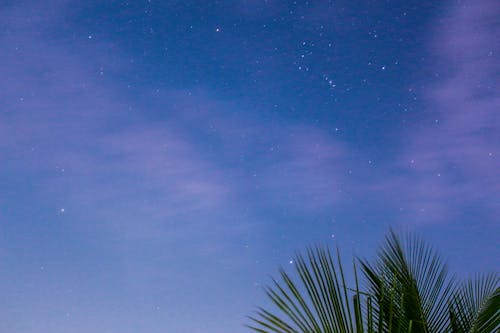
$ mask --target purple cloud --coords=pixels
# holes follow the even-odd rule
[[[496,55],[500,52],[496,38],[500,32],[496,20],[500,12],[494,1],[470,2],[457,5],[451,10],[450,15],[435,27],[435,37],[430,42],[430,48],[436,60],[436,78],[435,83],[423,90],[429,106],[429,118],[424,126],[419,125],[409,136],[409,143],[404,152],[398,160],[392,173],[401,175],[389,177],[378,188],[404,196],[406,202],[405,209],[413,220],[432,222],[443,221],[460,215],[464,209],[479,208],[485,214],[498,214],[499,208],[495,201],[487,198],[500,198],[499,158],[500,136],[500,94],[496,86],[499,64]]]
[[[43,33],[58,22],[61,15],[54,12],[39,21],[22,21],[22,11],[11,10],[7,16],[11,34],[3,37],[2,43],[10,46],[0,57],[0,94],[6,105],[0,119],[0,154],[6,162],[0,170],[19,169],[32,174],[37,181],[75,207],[83,203],[108,220],[120,220],[121,216],[149,217],[154,220],[185,219],[189,213],[192,220],[230,208],[237,215],[249,207],[291,207],[298,212],[322,211],[341,206],[354,197],[372,196],[362,189],[369,182],[377,195],[381,191],[390,197],[396,196],[393,209],[401,208],[416,220],[437,221],[452,216],[457,206],[464,207],[490,201],[487,211],[495,211],[493,200],[485,201],[480,197],[498,196],[498,134],[499,114],[496,110],[500,97],[495,88],[495,31],[491,28],[496,8],[491,1],[456,7],[437,30],[436,38],[429,43],[432,51],[445,68],[432,86],[425,91],[431,112],[428,128],[412,130],[406,147],[395,163],[379,163],[376,181],[371,180],[367,169],[359,168],[357,178],[346,174],[361,159],[350,146],[313,127],[271,123],[238,115],[231,111],[244,107],[240,102],[215,99],[209,90],[183,91],[167,88],[160,92],[142,93],[167,117],[152,126],[136,107],[143,108],[142,103],[127,96],[125,86],[121,91],[108,84],[107,78],[132,66],[120,52],[102,52],[107,46],[94,41],[75,42],[76,51],[71,52],[56,45],[48,46],[43,43]],[[213,141],[199,144],[199,136],[204,136]],[[34,31],[42,31],[42,38],[34,38]],[[265,6],[258,3],[246,3],[245,6]],[[99,54],[101,58],[87,57],[86,54]],[[354,190],[347,198],[346,187]]]
[[[343,191],[348,180],[347,175],[350,163],[349,159],[351,154],[343,143],[320,131],[315,131],[307,127],[300,127],[296,128],[288,128],[284,130],[288,135],[283,135],[284,140],[279,144],[269,148],[269,155],[277,154],[277,158],[272,158],[263,170],[263,191],[268,194],[268,200],[278,207],[285,207],[294,211],[305,211],[309,213],[317,213],[339,205],[346,199]]]
[[[41,21],[22,21],[22,11],[14,8],[6,15],[11,34],[2,38],[1,43],[9,46],[0,56],[0,95],[6,105],[0,117],[0,155],[7,163],[0,165],[0,172],[5,174],[14,170],[25,174],[34,195],[41,204],[101,221],[103,227],[126,237],[164,237],[166,232],[171,233],[170,225],[175,225],[177,235],[194,229],[201,234],[206,227],[216,228],[217,220],[236,219],[243,215],[251,221],[253,212],[248,213],[248,206],[257,211],[274,207],[292,207],[297,212],[328,209],[341,202],[340,188],[343,181],[343,161],[348,153],[342,144],[320,130],[310,127],[271,123],[236,115],[233,110],[246,106],[237,101],[225,101],[212,97],[209,91],[166,89],[155,93],[143,92],[148,99],[148,106],[160,110],[166,116],[152,125],[142,113],[146,112],[146,102],[129,98],[126,87],[118,89],[110,84],[108,77],[132,67],[119,52],[108,52],[107,46],[87,39],[73,41],[74,52],[57,45],[46,45],[44,35],[60,22],[62,15],[53,12]],[[200,136],[209,137],[213,142],[200,142]]]

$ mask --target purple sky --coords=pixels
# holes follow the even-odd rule
[[[212,5],[148,2],[99,4],[99,2],[49,1],[8,1],[0,6],[0,294],[0,331],[15,333],[48,332],[244,332],[244,317],[265,300],[259,286],[297,251],[309,244],[337,241],[345,253],[370,256],[390,224],[399,230],[414,230],[435,244],[459,274],[499,270],[500,171],[499,7],[491,0],[447,2],[440,7],[422,3],[389,5],[380,3],[361,11],[347,1],[292,6],[285,1],[230,1]],[[335,49],[330,55],[319,46],[331,43]],[[368,59],[360,69],[356,56]],[[398,50],[386,54],[387,45]],[[178,32],[180,27],[197,32]]]

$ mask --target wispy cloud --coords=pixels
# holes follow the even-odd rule
[[[40,204],[96,219],[129,237],[165,235],[161,231],[176,226],[176,234],[199,229],[208,222],[213,228],[217,222],[258,214],[262,211],[287,207],[299,212],[328,209],[342,200],[340,192],[346,148],[321,130],[306,126],[272,122],[236,113],[239,108],[250,108],[236,101],[226,101],[212,96],[209,91],[168,88],[158,90],[141,87],[142,100],[127,96],[127,87],[112,85],[109,77],[133,66],[119,53],[108,53],[104,45],[85,36],[70,41],[76,51],[70,52],[64,46],[47,44],[43,38],[60,22],[61,15],[51,15],[52,19],[32,22],[23,20],[21,10],[12,10],[6,23],[11,33],[0,42],[8,47],[1,57],[0,71],[1,75],[0,85],[2,98],[7,103],[0,117],[1,129],[0,154],[6,162],[0,168],[0,172],[15,171],[26,174],[26,182],[33,182],[32,190]],[[161,115],[153,122],[148,118],[155,112]]]
[[[494,1],[471,2],[458,3],[445,19],[434,27],[434,37],[429,42],[429,47],[435,61],[435,73],[428,73],[435,76],[434,84],[427,87],[423,92],[428,102],[427,118],[424,124],[419,124],[408,134],[408,144],[389,175],[379,187],[403,197],[408,204],[402,204],[412,220],[423,222],[443,222],[459,216],[465,211],[475,209],[487,215],[498,214],[500,207],[495,201],[487,198],[500,198],[499,156],[500,138],[500,95],[497,85],[497,74],[500,69],[497,56],[500,51],[497,41],[500,31],[496,19],[500,13]]]

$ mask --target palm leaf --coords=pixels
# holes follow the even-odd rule
[[[298,281],[294,281],[289,274],[282,269],[280,271],[281,281],[273,280],[273,286],[265,289],[267,294],[278,312],[273,313],[268,310],[259,308],[255,316],[249,317],[253,324],[247,326],[255,331],[263,333],[273,332],[278,333],[318,333],[322,332],[339,333],[364,333],[360,301],[362,296],[357,285],[354,299],[349,296],[353,293],[346,287],[344,274],[338,251],[336,261],[331,255],[329,250],[325,248],[308,249],[306,258],[298,253],[294,259]]]
[[[500,278],[496,275],[484,276],[458,286],[454,278],[449,278],[446,266],[434,249],[417,237],[410,235],[403,241],[391,230],[381,248],[374,264],[361,260],[361,266],[367,283],[366,290],[360,291],[356,263],[354,263],[354,278],[355,288],[347,288],[345,277],[338,250],[335,259],[327,248],[309,249],[304,257],[298,253],[295,258],[296,273],[294,278],[281,268],[279,281],[273,279],[273,285],[264,289],[275,308],[271,311],[260,307],[254,316],[249,317],[252,324],[246,326],[260,333],[446,333],[500,333]]]
[[[404,242],[391,230],[379,252],[377,261],[375,265],[371,265],[363,260],[361,264],[365,274],[370,292],[377,300],[376,314],[379,321],[379,330],[391,332],[409,332],[416,333],[445,332],[449,331],[448,308],[448,300],[454,289],[454,281],[448,277],[446,266],[434,250],[420,239],[414,236],[408,236]]]
[[[474,280],[467,281],[459,288],[452,298],[450,305],[450,316],[453,333],[492,333],[500,331],[500,289],[499,285],[500,279],[498,275],[488,275],[480,276]]]

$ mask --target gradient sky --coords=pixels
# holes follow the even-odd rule
[[[246,332],[244,317],[266,301],[261,288],[281,265],[289,268],[294,251],[316,243],[339,245],[345,256],[372,256],[388,227],[415,231],[434,244],[449,261],[451,270],[462,276],[499,270],[500,156],[500,43],[500,7],[492,0],[450,1],[304,1],[262,0],[138,1],[2,0],[0,10],[0,333],[139,332]]]

